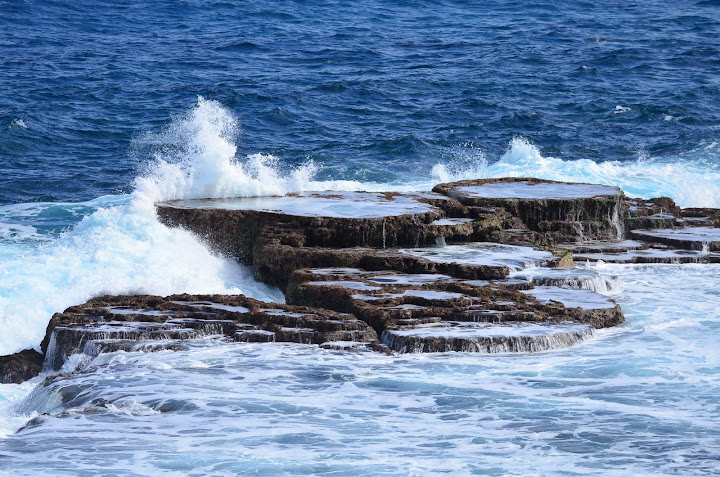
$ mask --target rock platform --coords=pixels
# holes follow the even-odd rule
[[[619,306],[604,295],[613,286],[589,268],[575,268],[580,262],[657,263],[720,263],[720,214],[714,209],[680,209],[668,198],[645,200],[626,198],[618,188],[601,185],[565,183],[528,178],[512,178],[465,181],[438,185],[430,193],[310,192],[279,197],[237,198],[173,201],[156,204],[159,219],[169,226],[184,227],[202,237],[215,250],[253,267],[256,279],[284,290],[287,304],[264,303],[242,296],[136,296],[100,297],[52,316],[42,347],[45,369],[57,370],[73,355],[91,356],[110,351],[181,349],[194,338],[242,342],[291,342],[317,345],[332,349],[393,353],[462,351],[484,353],[538,352],[570,346],[594,336],[594,330],[618,325],[625,319]]]

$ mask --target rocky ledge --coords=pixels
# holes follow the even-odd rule
[[[290,342],[312,344],[331,349],[393,353],[465,351],[482,353],[543,351],[570,346],[593,336],[595,329],[619,325],[624,319],[621,308],[605,295],[610,285],[592,269],[576,267],[576,263],[599,261],[626,263],[720,263],[720,212],[710,209],[680,209],[668,198],[644,200],[626,198],[618,188],[600,185],[564,183],[527,178],[464,181],[438,185],[429,193],[316,192],[274,197],[185,200],[156,204],[159,217],[166,225],[183,227],[203,237],[214,249],[252,267],[257,279],[285,291],[287,304],[266,303],[241,296],[134,296],[102,297],[53,315],[42,345],[45,370],[59,370],[68,359],[88,359],[104,351],[182,349],[192,338],[244,342]],[[16,382],[39,371],[39,355],[28,351],[0,361],[3,379]]]

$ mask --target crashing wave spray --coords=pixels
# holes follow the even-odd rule
[[[135,196],[152,202],[174,199],[233,197],[248,196],[277,195],[305,190],[312,186],[312,179],[318,168],[310,161],[284,175],[279,172],[278,159],[273,156],[261,154],[250,155],[243,161],[236,159],[237,148],[234,141],[239,129],[238,123],[231,113],[217,102],[200,97],[196,107],[184,116],[174,120],[170,126],[160,133],[146,135],[144,140],[156,149],[154,162],[150,165],[146,174],[136,180]]]
[[[651,198],[664,196],[673,198],[680,207],[720,207],[720,145],[714,142],[676,157],[651,159],[641,155],[636,161],[624,162],[614,161],[596,162],[588,159],[566,160],[543,155],[538,147],[523,138],[514,138],[509,144],[505,153],[495,162],[490,163],[481,150],[471,144],[451,150],[457,159],[435,165],[431,172],[437,183],[476,178],[531,177],[560,181],[595,183],[618,186],[631,197]]]
[[[680,207],[720,207],[720,150],[715,144],[674,158],[650,160],[643,158],[630,162],[612,161],[598,162],[586,159],[567,161],[552,157],[543,156],[537,147],[525,140],[516,138],[512,140],[506,153],[495,163],[488,167],[488,177],[515,177],[530,176],[553,180],[598,183],[617,186],[631,196],[646,198],[666,196],[674,199]]]
[[[84,218],[71,230],[56,240],[33,247],[4,248],[9,252],[0,256],[2,267],[0,274],[0,328],[7,330],[0,339],[0,355],[10,354],[25,348],[38,346],[44,335],[46,324],[53,313],[103,294],[138,294],[207,293],[244,294],[265,300],[282,301],[284,296],[279,291],[253,281],[251,271],[231,260],[213,254],[196,236],[182,229],[171,229],[158,222],[154,206],[155,201],[194,197],[218,197],[226,195],[260,195],[279,194],[315,185],[310,180],[315,167],[310,163],[284,176],[279,173],[272,158],[259,155],[252,156],[242,163],[234,159],[235,147],[231,138],[238,125],[228,112],[217,103],[201,99],[187,115],[177,120],[159,136],[172,146],[160,152],[146,174],[136,180],[135,190],[119,202],[117,196],[86,204],[96,210]]]

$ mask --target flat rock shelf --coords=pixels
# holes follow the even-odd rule
[[[528,178],[511,178],[464,181],[437,185],[432,192],[392,193],[364,192],[309,192],[278,197],[252,197],[172,201],[156,204],[159,219],[169,226],[186,228],[204,239],[214,249],[252,267],[256,278],[285,292],[286,304],[265,303],[242,296],[198,295],[100,297],[53,315],[40,348],[45,356],[27,351],[1,360],[3,382],[18,382],[38,372],[42,364],[46,370],[60,370],[68,360],[89,359],[99,354],[116,351],[151,351],[183,349],[190,340],[216,340],[236,342],[296,342],[343,352],[417,353],[422,352],[529,353],[561,349],[593,337],[595,330],[619,325],[625,320],[621,308],[607,296],[615,285],[590,268],[576,268],[576,262],[613,261],[623,263],[704,263],[720,261],[718,212],[710,209],[680,209],[669,199],[627,199],[618,188],[605,185],[564,183]]]

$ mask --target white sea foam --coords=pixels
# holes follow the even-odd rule
[[[28,127],[24,121],[23,119],[13,119],[8,127],[9,129],[16,128],[27,129]]]
[[[0,354],[8,354],[24,348],[37,346],[52,313],[104,293],[144,293],[165,294],[180,292],[244,293],[266,299],[282,300],[280,293],[254,282],[248,270],[229,260],[214,255],[193,235],[182,230],[166,228],[157,221],[153,204],[160,200],[236,196],[276,195],[311,190],[427,190],[436,182],[480,177],[535,176],[548,179],[617,185],[630,194],[644,197],[671,196],[682,206],[720,206],[720,167],[711,160],[720,157],[719,145],[712,143],[675,160],[640,160],[627,163],[584,160],[569,161],[542,155],[537,147],[522,139],[514,139],[503,156],[491,165],[480,149],[472,145],[453,149],[457,159],[437,164],[430,175],[402,185],[342,181],[316,181],[315,176],[318,166],[310,161],[295,168],[284,171],[276,157],[258,154],[238,159],[234,139],[239,127],[235,118],[217,102],[200,98],[196,106],[160,133],[147,135],[142,140],[155,147],[155,159],[136,181],[134,192],[129,195],[104,197],[78,204],[19,204],[0,207],[0,238],[10,242],[0,247],[0,326],[13,332],[4,333],[0,339]],[[40,245],[36,239],[44,237],[35,226],[47,217],[61,217],[67,224],[83,217],[74,228],[57,239]],[[31,245],[17,245],[29,240]]]
[[[634,161],[627,162],[613,161],[597,162],[587,159],[567,160],[543,155],[538,147],[523,138],[515,138],[510,143],[507,150],[497,162],[489,163],[483,154],[476,154],[476,161],[453,166],[452,170],[442,163],[433,168],[434,177],[441,181],[449,181],[481,177],[536,177],[550,180],[605,184],[619,187],[630,196],[648,198],[665,196],[673,198],[680,207],[720,207],[720,147],[715,143],[708,144],[676,157],[649,159],[643,155]]]
[[[631,111],[633,110],[629,107],[624,106],[620,105],[618,105],[614,108],[613,113],[614,114],[621,114],[626,113]]]
[[[0,239],[20,240],[35,239],[43,240],[45,238],[37,233],[37,229],[35,227],[28,225],[16,224],[12,224],[0,222]]]
[[[164,134],[186,144],[174,163],[160,157],[144,176],[140,177],[132,194],[79,204],[39,204],[3,207],[2,237],[16,239],[32,237],[36,230],[32,226],[11,223],[11,219],[27,221],[35,219],[51,209],[61,209],[65,215],[78,211],[85,216],[73,229],[56,240],[29,250],[21,247],[5,248],[0,276],[0,327],[5,330],[0,339],[0,356],[39,345],[48,322],[53,313],[103,294],[145,293],[163,295],[174,293],[240,293],[266,300],[283,301],[280,291],[255,282],[250,271],[231,260],[215,255],[194,235],[181,229],[169,228],[158,222],[153,205],[158,200],[190,197],[233,195],[277,194],[303,188],[312,169],[311,165],[300,168],[285,178],[280,175],[265,156],[257,156],[242,164],[234,162],[235,148],[228,136],[236,126],[230,114],[216,103],[200,99],[196,107],[185,117],[176,121]]]
[[[720,277],[720,266],[624,266],[600,264],[591,268],[605,275],[619,276],[621,284],[611,295],[623,305],[628,321],[621,327],[605,331],[582,346],[543,355],[483,356],[459,353],[386,357],[377,353],[354,354],[292,344],[190,343],[187,351],[154,353],[120,352],[101,355],[87,363],[94,371],[62,377],[37,388],[25,401],[10,396],[16,412],[28,417],[44,413],[41,423],[0,441],[0,471],[21,465],[36,473],[53,475],[67,468],[67,453],[58,453],[58,442],[71,451],[73,471],[155,475],[172,469],[180,474],[195,473],[321,474],[392,475],[402,474],[479,473],[491,469],[497,475],[606,474],[609,467],[630,475],[716,475],[718,468],[718,372],[720,364],[716,338],[720,323],[716,311],[716,284]]]
[[[311,161],[283,172],[277,157],[264,154],[253,154],[243,158],[236,158],[237,147],[233,142],[240,126],[232,114],[218,103],[201,97],[197,105],[184,116],[177,119],[161,133],[146,135],[144,142],[163,146],[155,153],[155,161],[149,165],[147,173],[136,180],[135,194],[149,203],[165,200],[176,199],[238,197],[280,195],[311,190],[358,190],[363,187],[363,183],[352,181],[317,181],[313,179],[319,167]]]

